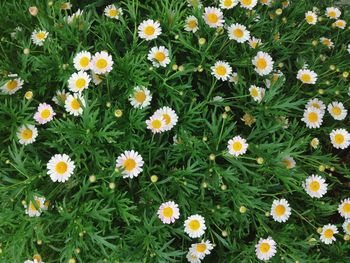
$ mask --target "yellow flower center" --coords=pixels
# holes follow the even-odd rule
[[[38,210],[32,202],[31,201],[29,206],[30,210],[34,211],[38,211]],[[38,200],[35,200],[36,205],[39,209],[41,204],[39,198]]]
[[[311,76],[309,74],[305,73],[303,74],[302,74],[300,78],[302,82],[307,83],[311,82]]]
[[[332,108],[332,113],[337,116],[339,116],[341,113],[342,112],[340,107],[336,106]]]
[[[139,103],[143,103],[145,101],[146,97],[146,95],[144,91],[140,91],[136,92],[134,96],[135,100]]]
[[[164,53],[159,51],[157,53],[156,51],[155,58],[156,60],[160,62],[164,61],[166,57]]]
[[[332,238],[334,233],[333,230],[329,229],[325,230],[324,234],[325,238]]]
[[[42,40],[46,37],[46,34],[44,32],[40,32],[36,34],[37,39]]]
[[[191,220],[189,223],[189,228],[194,231],[198,230],[200,227],[200,222],[198,220],[194,219],[195,220]]]
[[[344,21],[337,21],[336,24],[338,27],[344,27],[345,25]]]
[[[307,15],[306,17],[306,21],[309,23],[313,23],[314,19],[315,18],[311,15]]]
[[[79,60],[81,61],[79,62],[81,67],[87,67],[88,66],[90,61],[88,57],[83,57]]]
[[[350,213],[350,203],[345,203],[343,206],[343,212],[346,213]]]
[[[163,117],[165,121],[166,125],[169,125],[171,121],[171,119],[169,115],[167,114],[163,114]]]
[[[320,189],[320,183],[317,181],[313,181],[311,182],[309,188],[310,186],[311,191],[316,192]]]
[[[217,75],[222,76],[226,75],[227,71],[226,67],[222,65],[220,65],[216,67],[215,70],[217,74]]]
[[[291,169],[292,167],[292,162],[288,159],[286,159],[283,161],[286,166],[286,168]]]
[[[336,134],[334,137],[334,139],[337,144],[341,144],[344,143],[345,139],[343,135],[341,134]]]
[[[144,28],[144,33],[149,36],[151,36],[155,33],[155,29],[154,26],[150,25]]]
[[[314,112],[310,112],[308,115],[308,118],[309,122],[313,123],[318,121],[318,114]]]
[[[270,245],[267,243],[265,242],[261,244],[260,247],[260,252],[266,254],[264,253],[268,253],[270,249]]]
[[[328,14],[330,17],[335,18],[336,16],[336,12],[334,11],[329,11]]]
[[[86,80],[84,78],[80,78],[76,80],[76,88],[80,89],[84,88],[86,84]]]
[[[79,108],[81,107],[79,102],[78,99],[74,98],[71,102],[71,105],[72,109],[77,110],[81,109]]]
[[[197,23],[196,20],[192,19],[193,20],[189,20],[187,24],[190,29],[195,29],[193,28],[197,27]]]
[[[116,17],[119,13],[117,9],[112,9],[110,10],[109,11],[109,16],[114,17]]]
[[[206,244],[204,243],[199,243],[201,244],[197,244],[196,249],[197,252],[202,253],[206,251]]]
[[[250,43],[251,47],[255,49],[257,47],[258,43],[259,42],[253,41]]]
[[[241,29],[237,28],[233,30],[233,35],[238,38],[239,38],[243,37],[244,33]]]
[[[132,171],[136,166],[136,161],[133,159],[126,159],[123,164],[124,169],[128,172]]]
[[[63,174],[68,170],[68,166],[66,162],[61,161],[57,163],[55,167],[56,172],[62,175]]]
[[[230,7],[233,3],[233,1],[231,0],[224,0],[223,5],[226,7]]]
[[[250,92],[250,95],[254,98],[259,96],[259,93],[257,88],[253,88]]]
[[[267,67],[267,63],[265,59],[264,58],[260,58],[256,61],[256,65],[258,69],[262,70],[266,68]]]
[[[162,122],[160,120],[156,119],[152,121],[151,124],[151,125],[153,129],[157,129],[161,128],[162,124]]]
[[[237,152],[241,150],[243,147],[242,143],[239,141],[237,141],[232,144],[232,149]]]
[[[331,44],[329,39],[323,39],[322,43],[327,46],[330,46]]]
[[[277,205],[275,208],[275,212],[278,217],[279,215],[279,217],[284,215],[286,210],[285,206],[281,205]]]
[[[107,67],[108,64],[106,59],[102,58],[98,59],[96,63],[96,67],[99,69],[103,69]]]
[[[33,131],[29,129],[24,129],[21,134],[22,139],[27,140],[31,139],[33,135]]]
[[[13,90],[13,89],[17,88],[18,84],[16,80],[11,80],[7,82],[7,87],[9,90]]]
[[[40,114],[41,118],[46,119],[50,117],[51,115],[51,111],[48,109],[44,109]]]
[[[173,214],[173,209],[171,207],[167,207],[163,209],[163,213],[164,217],[170,218]]]
[[[207,15],[207,18],[210,23],[217,23],[219,19],[217,15],[215,13],[211,13]]]

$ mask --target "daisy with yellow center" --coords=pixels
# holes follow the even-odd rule
[[[219,80],[225,81],[229,79],[232,72],[232,68],[231,67],[227,62],[223,61],[217,61],[211,68],[211,74],[217,78]]]
[[[220,7],[223,9],[231,9],[236,6],[238,5],[238,0],[220,0]]]
[[[18,129],[17,134],[16,134],[19,140],[19,143],[23,145],[27,145],[32,143],[35,142],[37,135],[38,137],[38,132],[36,127],[34,125],[28,124],[27,125],[23,125]]]
[[[241,7],[246,9],[251,10],[257,5],[257,0],[240,0]]]
[[[334,129],[336,130],[332,130],[330,134],[330,139],[332,144],[334,148],[339,149],[345,149],[349,147],[350,143],[350,135],[348,131],[344,129]]]
[[[249,89],[250,96],[254,99],[253,100],[259,103],[260,103],[265,95],[265,89],[257,86],[255,85],[251,85]]]
[[[218,8],[214,7],[206,7],[204,10],[203,18],[205,22],[209,27],[213,28],[217,28],[223,26],[224,22],[223,15],[222,11]]]
[[[170,62],[168,49],[163,46],[159,46],[161,47],[153,47],[149,52],[148,56],[148,60],[152,62],[153,66],[157,68],[160,67],[166,67]]]
[[[171,130],[177,123],[178,121],[178,116],[175,111],[172,108],[165,106],[155,111],[156,112],[152,115],[155,117],[159,117],[161,118],[165,121],[165,125],[164,130],[167,131]]]
[[[283,199],[278,199],[280,200],[274,200],[271,209],[271,214],[275,222],[286,222],[289,218],[291,214],[291,209],[289,204],[287,200]]]
[[[325,113],[326,105],[322,102],[324,101],[322,101],[317,98],[313,98],[315,99],[311,99],[307,102],[306,107],[306,108],[313,107],[319,109],[323,114]]]
[[[249,40],[249,46],[254,49],[255,49],[262,44],[262,43],[261,39],[253,37],[250,39]]]
[[[81,71],[79,70],[85,71],[90,69],[91,53],[87,51],[82,51],[78,53],[77,53],[73,60],[73,63],[76,70]]]
[[[72,175],[75,168],[75,165],[68,155],[64,154],[55,154],[49,161],[47,164],[47,168],[48,172],[46,173],[51,176],[50,177],[53,182],[64,182],[68,180],[71,176]]]
[[[346,118],[347,114],[347,110],[344,106],[343,103],[335,101],[335,102],[330,103],[327,108],[328,111],[332,117],[336,120],[343,120]]]
[[[304,110],[303,118],[301,120],[305,123],[307,127],[311,129],[316,128],[320,128],[323,122],[324,113],[319,109],[314,107],[309,107]]]
[[[321,37],[320,40],[320,41],[322,44],[330,49],[334,47],[334,44],[331,40],[331,39],[325,37]]]
[[[137,152],[133,150],[129,151],[126,151],[119,156],[116,161],[116,168],[122,170],[123,178],[133,178],[139,176],[139,174],[143,171],[142,167],[144,163],[142,156]]]
[[[35,45],[39,46],[43,46],[43,44],[47,37],[49,33],[47,31],[43,30],[34,30],[31,36],[32,41]]]
[[[267,53],[260,51],[259,51],[256,56],[252,59],[252,62],[255,67],[255,71],[261,76],[263,76],[267,75],[272,72],[274,63],[271,56]]]
[[[163,203],[159,208],[157,213],[160,220],[165,224],[169,224],[174,223],[176,219],[178,219],[180,215],[178,206],[175,202],[171,201],[170,201]]]
[[[70,10],[72,6],[73,5],[69,2],[64,2],[66,3],[62,3],[60,7],[61,10]]]
[[[345,28],[347,24],[345,20],[342,20],[341,19],[337,20],[337,21],[333,23],[335,27],[342,29],[346,29]]]
[[[93,82],[96,86],[103,82],[103,76],[101,75],[99,75],[95,73],[92,71],[90,72],[92,79]]]
[[[350,198],[346,198],[348,199],[345,199],[339,204],[338,209],[339,214],[343,217],[347,219],[349,219],[350,217]]]
[[[317,22],[317,18],[318,18],[316,13],[312,11],[309,11],[305,13],[305,19],[307,23],[311,25],[315,25]]]
[[[195,16],[191,15],[186,18],[185,23],[184,30],[186,31],[195,33],[199,28],[198,25],[198,20]]]
[[[138,108],[142,109],[150,105],[151,99],[152,101],[152,96],[149,90],[146,88],[142,86],[136,86],[133,91],[129,98],[129,100],[131,104],[134,108]]]
[[[232,73],[229,79],[229,82],[231,82],[235,84],[238,84],[239,80],[239,76],[237,72],[232,72]]]
[[[201,261],[197,255],[192,252],[193,251],[189,249],[188,253],[186,254],[186,258],[189,263],[201,263]]]
[[[104,74],[108,73],[113,69],[113,65],[114,63],[112,59],[112,56],[108,54],[109,53],[105,51],[101,51],[94,54],[94,55],[91,59],[90,68],[94,73],[99,74]]]
[[[44,124],[50,122],[56,114],[51,106],[51,105],[44,103],[40,103],[35,114],[34,115],[34,119],[40,124]]]
[[[210,254],[212,249],[213,249],[213,246],[209,240],[204,241],[203,239],[202,242],[198,243],[192,244],[189,250],[201,260],[204,259],[205,256]]]
[[[68,95],[65,90],[57,90],[55,95],[52,100],[58,105],[60,105],[64,104],[66,99],[67,99],[67,95]]]
[[[206,228],[205,223],[205,219],[201,215],[195,214],[196,215],[192,215],[187,218],[184,223],[185,230],[184,231],[192,238],[198,238],[202,236],[205,232]]]
[[[229,39],[237,41],[239,43],[243,43],[250,39],[250,31],[247,30],[245,26],[237,23],[236,23],[234,24],[233,24],[227,28],[228,32]]]
[[[148,41],[155,39],[162,33],[162,30],[158,21],[154,21],[154,20],[149,19],[144,21],[138,26],[138,33],[139,37]]]
[[[162,116],[158,115],[154,116],[151,116],[150,119],[146,120],[147,129],[151,130],[153,134],[160,133],[161,133],[165,131],[166,124],[164,119]]]
[[[23,81],[21,78],[17,78],[9,80],[1,87],[2,92],[6,94],[12,95],[13,94],[20,89],[21,89],[24,82]]]
[[[303,184],[303,187],[307,193],[307,194],[313,198],[320,198],[324,195],[326,194],[328,185],[325,181],[324,179],[317,175],[312,175],[308,177]]]
[[[297,74],[297,79],[298,79],[303,82],[301,83],[308,84],[315,84],[317,80],[317,75],[314,71],[307,69],[300,69]]]
[[[234,156],[237,157],[246,153],[248,146],[245,139],[239,136],[236,136],[234,137],[228,141],[228,146],[227,146],[229,154]]]
[[[296,165],[296,163],[293,157],[289,156],[288,156],[284,158],[282,162],[283,162],[283,163],[287,169],[293,169]]]
[[[30,217],[39,217],[41,214],[43,210],[47,210],[45,208],[44,202],[45,204],[45,199],[46,198],[42,197],[33,196],[34,202],[34,204],[31,200],[29,203],[24,205],[25,209],[25,213]]]
[[[323,225],[322,231],[320,234],[320,239],[322,243],[329,245],[327,244],[332,244],[336,239],[334,235],[338,233],[338,230],[336,226],[331,224],[329,224],[324,226]]]
[[[114,5],[109,5],[107,6],[106,6],[104,10],[104,14],[108,17],[113,19],[117,19],[118,20],[123,14],[123,12],[121,8],[118,8]]]
[[[350,219],[346,219],[343,224],[342,226],[345,233],[349,235],[350,235]]]
[[[319,145],[319,139],[318,138],[314,138],[310,141],[310,145],[313,149],[317,149]]]
[[[276,242],[270,237],[266,238],[268,239],[264,239],[260,238],[258,243],[255,245],[255,249],[256,255],[259,260],[263,260],[265,261],[271,259],[276,253],[277,252],[276,247]]]
[[[85,72],[83,71],[78,71],[80,72],[74,73],[72,74],[68,80],[68,87],[70,91],[75,92],[81,92],[86,89],[87,89],[91,80],[90,76]]]
[[[341,12],[338,8],[334,7],[329,7],[325,9],[327,10],[326,11],[325,15],[329,18],[334,19],[338,19],[340,17],[341,13]]]
[[[82,114],[83,112],[83,108],[86,105],[84,97],[80,94],[79,93],[75,93],[72,95],[70,94],[68,95],[66,100],[65,101],[65,108],[68,113],[74,116],[78,116]]]

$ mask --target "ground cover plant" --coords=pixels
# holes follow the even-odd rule
[[[0,262],[50,263],[55,262],[193,262],[350,262],[350,171],[350,122],[347,110],[350,106],[349,74],[350,68],[350,9],[346,1],[230,0],[187,0],[63,1],[1,0],[0,105]]]

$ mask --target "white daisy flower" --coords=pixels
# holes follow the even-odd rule
[[[257,258],[261,260],[266,260],[264,261],[271,259],[276,253],[277,252],[276,247],[276,242],[270,237],[266,238],[268,239],[264,239],[260,238],[258,243],[255,246],[255,250]]]
[[[317,138],[313,138],[310,143],[310,144],[313,149],[317,149],[319,145],[319,139]]]
[[[243,25],[236,23],[231,25],[227,28],[228,32],[229,39],[234,40],[235,40],[239,43],[243,43],[249,40],[250,38],[250,31],[246,29],[247,28]]]
[[[199,28],[198,25],[198,20],[195,16],[191,15],[186,18],[185,23],[184,30],[186,31],[195,33]]]
[[[47,31],[43,30],[34,30],[32,33],[31,38],[33,43],[38,46],[43,46],[43,44],[47,37],[49,33]]]
[[[162,30],[158,21],[154,21],[150,19],[143,21],[138,27],[138,33],[139,37],[148,41],[155,39],[162,33]]]
[[[227,62],[223,61],[217,61],[211,68],[212,73],[211,74],[217,78],[219,80],[225,81],[229,79],[232,72],[232,68],[231,67]]]
[[[65,90],[57,90],[56,93],[56,95],[51,99],[58,105],[64,104],[65,100],[66,100],[68,95]]]
[[[271,56],[267,53],[261,51],[260,50],[254,58],[253,58],[252,62],[255,67],[255,71],[261,76],[268,75],[273,69],[274,62]]]
[[[239,78],[239,76],[237,72],[233,72],[230,77],[229,82],[233,82],[234,84],[238,84]]]
[[[340,17],[341,13],[341,12],[338,8],[334,7],[330,7],[326,8],[326,10],[325,15],[329,18],[334,19],[338,19]]]
[[[32,196],[35,202],[35,204],[31,201],[30,200],[29,205],[26,204],[24,205],[25,209],[25,213],[30,217],[39,217],[44,209],[45,211],[45,198],[43,197]]]
[[[34,116],[35,121],[36,121],[40,124],[44,124],[49,122],[53,120],[53,118],[56,114],[53,110],[53,109],[50,104],[44,103],[40,103]]]
[[[20,78],[17,78],[9,80],[1,87],[2,92],[10,95],[14,94],[17,91],[22,88],[23,83],[24,83],[22,79]]]
[[[160,220],[165,224],[169,224],[174,223],[176,219],[178,219],[180,215],[178,206],[175,202],[171,201],[170,201],[163,203],[159,208],[157,213]]]
[[[80,94],[79,93],[75,93],[72,95],[70,94],[68,95],[66,100],[65,101],[65,110],[70,114],[74,116],[78,116],[82,114],[83,110],[83,108],[86,105],[84,97]]]
[[[23,145],[27,145],[32,143],[35,142],[37,135],[38,137],[38,132],[36,127],[35,126],[30,124],[25,124],[27,125],[22,125],[18,130],[16,134],[19,140],[19,143]]]
[[[343,217],[347,219],[349,219],[350,217],[350,198],[346,198],[348,199],[345,199],[339,204],[338,209],[339,214]]]
[[[330,103],[327,108],[328,111],[332,117],[336,120],[343,120],[346,118],[347,114],[347,110],[341,102],[335,102],[337,101]]]
[[[123,178],[132,178],[136,177],[143,171],[142,167],[144,163],[142,156],[137,152],[133,150],[129,151],[126,151],[119,156],[116,161],[116,168],[122,170]]]
[[[284,158],[282,162],[283,162],[283,163],[286,167],[288,169],[293,169],[296,165],[296,163],[293,157],[289,156],[288,156]]]
[[[334,44],[331,39],[325,37],[321,37],[320,40],[321,43],[326,46],[330,49],[334,47]]]
[[[161,133],[165,131],[166,123],[165,124],[165,119],[161,116],[157,115],[159,116],[151,116],[150,119],[146,120],[147,129],[151,130],[154,134],[157,133]]]
[[[204,241],[203,239],[200,243],[198,243],[192,244],[189,250],[200,259],[203,259],[205,256],[210,254],[212,249],[213,249],[213,246],[209,240]]]
[[[317,80],[317,74],[313,71],[306,69],[300,69],[297,74],[297,78],[305,84],[315,84]]]
[[[47,168],[48,172],[46,173],[51,176],[50,177],[53,182],[64,182],[68,180],[71,176],[72,175],[75,168],[75,165],[68,155],[64,154],[55,154],[49,161],[47,164]]]
[[[248,146],[248,144],[245,139],[239,136],[236,136],[234,137],[228,141],[228,146],[227,146],[229,154],[233,155],[233,156],[237,157],[246,153]]]
[[[93,83],[97,86],[98,85],[101,83],[102,83],[103,79],[100,75],[97,74],[92,71],[90,72],[92,79]]]
[[[70,91],[75,92],[81,92],[86,89],[87,89],[91,80],[90,76],[85,72],[83,71],[78,71],[80,72],[74,73],[72,74],[68,80],[68,87]]]
[[[106,51],[102,51],[94,54],[94,55],[91,59],[90,68],[94,73],[99,74],[104,74],[108,73],[113,69],[113,65],[114,63],[111,55],[109,55]]]
[[[62,3],[60,7],[61,10],[70,10],[72,8],[72,4],[69,2],[64,2],[66,3]]]
[[[129,100],[131,104],[134,108],[138,108],[142,109],[150,105],[151,99],[152,101],[152,96],[149,90],[146,88],[142,86],[136,86],[133,91],[129,98]]]
[[[159,46],[161,47],[153,47],[149,52],[148,56],[148,60],[152,62],[153,66],[157,68],[161,66],[162,67],[166,67],[170,62],[168,49],[163,46]]]
[[[77,53],[73,60],[73,62],[75,69],[79,71],[81,70],[85,71],[90,69],[91,53],[87,51],[82,51],[78,53]]]
[[[345,28],[347,24],[345,20],[340,19],[338,20],[335,22],[334,21],[334,26],[341,29],[345,29]]]
[[[326,194],[328,185],[325,181],[324,179],[317,175],[312,175],[308,177],[307,177],[304,183],[303,182],[303,187],[307,193],[307,194],[313,198],[320,198],[324,195]]]
[[[313,99],[311,99],[307,102],[306,107],[307,108],[313,107],[320,110],[323,114],[324,114],[326,107],[327,106],[323,103],[324,102],[316,98]]]
[[[317,22],[318,17],[316,13],[312,11],[309,11],[305,13],[305,19],[307,23],[311,25],[315,25]]]
[[[271,214],[273,218],[276,222],[286,222],[289,218],[291,214],[291,209],[289,204],[287,200],[283,199],[279,199],[281,200],[274,200],[271,209]]]
[[[105,7],[104,12],[104,13],[107,17],[115,19],[119,19],[123,14],[123,12],[121,8],[118,8],[114,5],[109,5]]]
[[[212,28],[217,28],[223,26],[224,22],[223,15],[222,11],[218,8],[214,7],[205,7],[203,17],[204,20],[207,25]]]
[[[249,38],[249,46],[254,49],[255,49],[262,44],[262,43],[261,39],[253,37],[252,36],[250,40]]]
[[[257,5],[257,0],[240,0],[241,7],[246,9],[251,10]]]
[[[350,143],[350,135],[348,131],[344,129],[334,129],[330,134],[330,139],[333,146],[334,147],[337,149],[345,149],[349,147]]]
[[[265,89],[260,87],[254,86],[256,85],[251,85],[249,89],[250,96],[254,99],[253,100],[259,103],[260,103],[265,95]]]
[[[239,0],[220,0],[220,3],[219,4],[222,9],[232,9],[233,7],[237,6],[239,2],[237,1]]]
[[[187,218],[184,223],[185,230],[184,231],[192,238],[198,238],[202,236],[205,232],[206,228],[205,223],[205,219],[201,215],[195,214],[196,215],[192,215]]]
[[[350,235],[350,219],[346,219],[343,224],[342,226],[345,233],[349,235]]]
[[[186,260],[187,258],[188,262],[193,263],[201,263],[201,259],[195,254],[194,254],[190,249],[186,255]]]
[[[67,17],[67,23],[70,24],[74,22],[74,21],[79,19],[83,14],[83,11],[79,9],[76,12],[71,15]]]
[[[167,131],[171,130],[177,123],[178,121],[178,116],[175,111],[172,108],[165,106],[156,111],[153,115],[154,116],[160,116],[164,119],[165,123],[165,127],[164,130]]]
[[[320,128],[323,122],[323,118],[324,114],[320,109],[313,107],[309,107],[304,110],[303,118],[301,120],[305,123],[308,128]]]
[[[320,240],[324,243],[328,245],[328,244],[332,244],[337,239],[333,236],[338,233],[338,230],[336,226],[334,225],[328,224],[324,226],[323,225],[322,232],[320,234]]]

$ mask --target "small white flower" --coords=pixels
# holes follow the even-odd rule
[[[249,38],[249,46],[254,49],[261,45],[262,43],[261,39],[253,37],[252,36],[250,40]]]
[[[276,253],[277,252],[276,247],[276,242],[270,237],[266,238],[268,239],[264,239],[260,238],[258,243],[256,244],[255,249],[256,255],[258,259],[263,260],[268,260],[272,258]]]
[[[35,142],[37,135],[38,137],[38,132],[36,127],[34,125],[28,124],[27,125],[23,125],[19,128],[17,132],[17,136],[19,140],[19,143],[23,145],[27,145],[32,143]]]
[[[159,208],[157,213],[160,220],[165,224],[169,224],[174,223],[176,219],[178,219],[180,215],[178,206],[175,202],[171,201],[170,201],[163,203]]]
[[[205,7],[203,17],[204,20],[207,25],[212,28],[217,28],[223,26],[224,21],[223,16],[223,14],[221,10],[217,8],[213,7]]]
[[[47,37],[49,33],[47,31],[43,30],[34,30],[31,36],[31,38],[34,44],[38,46],[43,46],[43,44]]]
[[[297,74],[297,78],[305,84],[315,84],[317,80],[317,74],[313,71],[306,69],[300,69]]]
[[[265,95],[265,89],[260,87],[254,86],[256,85],[251,85],[249,89],[250,96],[254,99],[253,100],[259,103],[260,103]]]
[[[334,44],[331,39],[325,37],[321,37],[320,40],[321,43],[326,46],[330,49],[334,47]]]
[[[34,119],[40,124],[44,124],[49,122],[53,120],[53,118],[56,114],[53,110],[53,109],[50,104],[44,103],[40,103],[35,114],[34,115]]]
[[[73,173],[75,166],[74,162],[72,161],[68,155],[64,154],[57,154],[52,157],[51,158],[47,164],[47,168],[48,172],[46,173],[51,176],[50,177],[53,182],[64,182],[68,180]]]
[[[255,71],[261,76],[264,76],[270,74],[273,69],[274,62],[273,61],[272,57],[267,53],[261,51],[260,50],[254,58],[253,58],[252,62],[255,67]]]
[[[68,87],[70,91],[75,92],[81,92],[86,89],[87,89],[91,80],[90,76],[85,72],[83,71],[78,71],[80,72],[74,73],[72,74],[68,80]]]
[[[73,60],[74,67],[79,71],[81,70],[85,71],[90,69],[91,53],[87,51],[82,51],[77,54],[76,55]]]
[[[131,95],[130,93],[129,100],[131,104],[134,108],[138,108],[142,109],[150,105],[151,99],[152,101],[152,96],[149,90],[146,88],[142,86],[136,86],[133,91]]]
[[[65,101],[65,108],[68,113],[74,116],[78,116],[82,114],[83,110],[83,108],[86,105],[84,97],[80,94],[79,93],[75,93],[72,95],[70,94],[68,95],[66,100]]]
[[[114,19],[119,19],[123,14],[123,12],[121,8],[118,8],[114,5],[110,5],[106,6],[104,10],[104,14],[108,17]]]
[[[346,219],[343,224],[342,226],[345,233],[349,235],[350,235],[350,219]]]
[[[347,114],[347,110],[341,102],[335,102],[337,101],[330,103],[327,108],[328,111],[335,120],[343,120],[346,118]]]
[[[45,202],[45,198],[43,197],[32,196],[35,202],[35,205],[31,200],[28,205],[26,204],[24,205],[25,209],[25,213],[28,214],[29,217],[39,217],[44,209],[45,211],[46,209]]]
[[[227,62],[223,61],[217,61],[211,68],[212,73],[211,74],[217,78],[219,80],[225,81],[228,80],[232,72],[232,68],[231,67]]]
[[[17,91],[22,88],[23,83],[24,83],[22,79],[20,78],[17,78],[9,80],[1,87],[2,92],[10,95],[14,94]]]
[[[346,198],[348,199],[345,199],[339,204],[338,209],[339,214],[343,217],[347,219],[350,219],[350,198]]]
[[[150,19],[144,21],[139,25],[138,29],[138,33],[139,37],[148,41],[155,39],[162,33],[162,30],[158,21],[154,21]]]
[[[156,115],[158,116],[151,116],[150,119],[146,120],[147,129],[151,130],[154,134],[157,133],[161,133],[165,131],[166,124],[164,119],[162,116]]]
[[[349,147],[350,143],[350,135],[348,131],[344,129],[334,129],[336,130],[332,130],[330,134],[330,139],[332,144],[334,148],[339,149],[345,149]]]
[[[279,199],[281,200],[274,200],[271,209],[271,214],[274,220],[278,222],[286,222],[289,218],[291,214],[291,209],[289,204],[287,200],[283,199]]]
[[[240,0],[241,7],[246,9],[251,10],[257,5],[257,0]]]
[[[307,102],[306,107],[307,108],[313,107],[320,110],[323,114],[324,114],[326,107],[327,106],[323,103],[324,102],[316,98],[313,99],[311,99]]]
[[[198,238],[202,236],[205,232],[206,228],[205,223],[205,219],[201,215],[195,214],[197,215],[192,215],[187,218],[184,223],[185,231],[191,238]]]
[[[228,141],[228,146],[227,146],[229,154],[233,155],[233,156],[237,157],[246,153],[248,146],[248,144],[245,139],[239,136],[236,136],[234,137]]]
[[[231,9],[236,6],[237,6],[239,2],[237,1],[239,0],[220,0],[220,7],[223,9]]]
[[[191,15],[192,16],[188,16],[185,21],[185,25],[184,27],[185,31],[192,32],[194,33],[199,29],[198,24],[198,20],[195,16]]]
[[[137,152],[133,150],[129,151],[126,151],[119,156],[116,161],[116,168],[118,169],[122,169],[123,178],[132,178],[136,177],[143,171],[142,167],[144,163],[142,156]]]
[[[165,106],[156,111],[153,115],[155,117],[161,117],[165,121],[165,125],[164,130],[167,131],[171,130],[177,123],[178,121],[178,116],[175,111],[172,108]]]
[[[309,11],[305,13],[305,19],[307,23],[311,25],[315,25],[317,22],[317,18],[318,18],[316,13],[312,11]]]
[[[94,54],[94,55],[91,59],[90,66],[90,68],[94,73],[99,74],[103,74],[108,73],[113,69],[113,65],[114,63],[111,55],[109,55],[106,51],[102,51]]]
[[[198,243],[192,244],[189,250],[200,259],[204,259],[205,256],[210,254],[212,249],[213,249],[213,246],[209,240],[204,241],[203,239],[202,242]]]
[[[312,175],[308,177],[303,184],[303,187],[307,193],[307,194],[313,198],[320,198],[324,195],[326,194],[328,185],[325,181],[324,179],[317,175]]]
[[[320,239],[323,243],[328,244],[332,244],[337,239],[333,236],[338,233],[338,230],[336,226],[334,225],[329,224],[324,226],[323,225],[322,232],[320,234]]]
[[[286,167],[288,169],[293,169],[295,167],[296,163],[293,157],[289,156],[288,156],[283,159],[283,163]]]
[[[329,18],[334,19],[338,19],[340,17],[341,13],[341,12],[338,8],[334,7],[330,7],[326,8],[326,10],[325,15]]]
[[[347,24],[345,20],[340,19],[336,21],[335,20],[334,24],[337,28],[344,29],[345,29],[345,28]]]
[[[166,67],[170,62],[168,49],[163,46],[159,46],[161,47],[153,47],[149,52],[148,56],[148,60],[152,62],[153,66],[157,68],[161,66],[162,67]]]
[[[303,118],[301,120],[305,123],[308,128],[320,128],[323,122],[323,118],[324,114],[320,109],[313,107],[309,107],[304,110]]]
[[[250,31],[246,29],[247,28],[243,25],[236,23],[228,27],[228,33],[229,39],[231,39],[235,40],[239,43],[243,43],[250,39]]]

